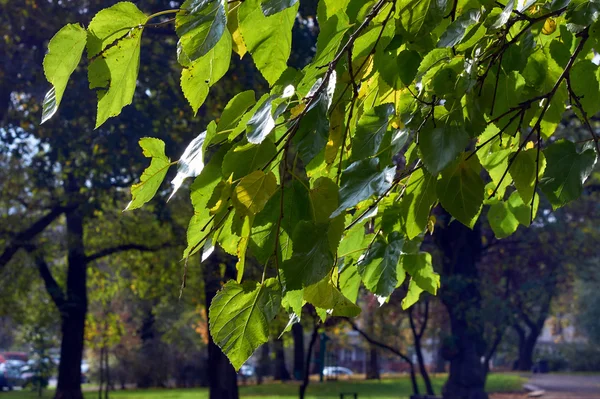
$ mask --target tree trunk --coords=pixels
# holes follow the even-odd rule
[[[367,380],[374,379],[380,379],[379,366],[377,346],[369,343],[368,360],[367,364],[366,377]],[[375,309],[370,309],[366,316],[366,325],[368,333],[371,337],[375,337]]]
[[[414,320],[412,309],[409,309],[409,317],[414,343],[414,347],[417,358],[420,373],[424,381],[426,388],[427,395],[435,396],[435,393],[425,365],[423,353],[422,351],[421,340],[427,324],[427,320],[429,316],[429,308],[428,303],[425,308],[425,312],[424,319],[423,323],[419,332],[418,333],[415,325]]]
[[[220,349],[214,342],[211,335],[209,333],[208,352],[208,367],[209,399],[239,399],[237,380],[237,373],[227,358]],[[206,305],[208,310],[212,300],[223,283],[229,279],[235,278],[235,261],[220,249],[216,247],[215,251],[204,264],[204,282]],[[224,276],[221,272],[221,263],[225,264],[225,271]]]
[[[292,334],[294,342],[294,370],[293,372],[295,380],[303,380],[305,351],[304,350],[304,331],[302,325],[299,323],[295,323],[292,327]]]
[[[318,324],[315,320],[315,323],[313,329],[306,356],[305,369],[302,383],[299,388],[299,399],[304,399],[305,397],[306,390],[310,382],[310,370],[312,355],[314,350],[314,346],[318,337]]]
[[[257,384],[259,385],[263,383],[263,378],[269,375],[270,362],[269,355],[269,345],[270,344],[266,343],[261,346],[260,351],[260,355],[257,370],[256,368],[257,378]]]
[[[284,343],[282,338],[278,338],[273,341],[274,345],[275,357],[275,361],[274,366],[275,368],[273,372],[274,380],[287,381],[291,379],[289,372],[286,367],[285,358]]]
[[[374,379],[380,379],[379,367],[378,354],[377,347],[370,344],[369,347],[369,357],[367,365],[366,380]]]
[[[81,380],[81,366],[84,344],[84,332],[88,301],[86,285],[86,271],[87,261],[85,255],[83,241],[83,218],[80,210],[66,214],[68,256],[67,289],[66,302],[61,310],[62,327],[61,356],[60,361],[57,387],[54,399],[82,399]]]
[[[481,315],[481,296],[478,285],[477,263],[481,253],[481,234],[478,222],[472,230],[457,221],[450,222],[450,215],[445,212],[437,219],[442,221],[443,227],[436,230],[435,237],[436,243],[442,252],[443,278],[440,294],[440,298],[448,310],[452,335],[452,344],[445,348],[445,356],[450,362],[450,371],[448,379],[443,388],[443,399],[488,399],[485,390],[485,383],[486,377],[485,368],[481,361],[485,348],[483,322]]]
[[[155,378],[156,374],[153,370],[153,366],[157,364],[156,358],[157,352],[155,322],[155,317],[152,310],[153,306],[148,304],[143,318],[141,327],[139,330],[139,334],[141,341],[141,346],[138,361],[140,363],[136,375],[136,386],[139,388],[148,388],[157,386],[158,384],[157,378]]]
[[[535,347],[540,331],[534,329],[530,331],[530,332],[523,340],[519,339],[519,357],[518,357],[516,369],[520,371],[531,371],[533,367],[533,355]]]

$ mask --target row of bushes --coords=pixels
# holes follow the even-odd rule
[[[600,371],[600,347],[595,345],[584,343],[570,343],[566,344],[559,344],[550,348],[542,348],[538,349],[535,357],[537,361],[545,360],[548,365],[549,371]]]

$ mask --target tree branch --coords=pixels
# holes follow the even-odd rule
[[[386,344],[375,340],[357,326],[350,318],[344,317],[343,319],[351,326],[353,330],[359,333],[365,340],[371,344],[387,350],[393,353],[401,358],[409,364],[411,376],[411,380],[413,385],[413,392],[418,395],[419,391],[416,381],[415,373],[414,369],[414,365],[410,358],[395,348],[390,346]]]
[[[50,212],[35,222],[28,228],[15,235],[9,242],[0,256],[0,268],[4,267],[12,258],[16,252],[43,231],[61,215],[66,212],[70,212],[71,210],[75,209],[76,205],[62,206],[59,205],[51,209]]]
[[[117,246],[106,248],[86,257],[85,262],[89,263],[104,257],[117,253],[133,250],[144,252],[153,252],[161,250],[172,246],[169,244],[165,244],[158,246],[154,247],[150,247],[145,245],[135,244],[124,244]]]
[[[66,295],[53,276],[48,265],[40,251],[32,244],[25,244],[24,247],[34,259],[36,266],[45,285],[46,290],[59,310],[61,311],[66,302]]]

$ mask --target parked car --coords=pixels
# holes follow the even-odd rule
[[[245,378],[249,378],[254,376],[256,374],[256,370],[254,366],[245,364],[243,365],[242,365],[238,373],[241,376]]]
[[[20,386],[21,382],[20,380],[21,374],[20,369],[21,365],[20,361],[6,360],[0,364],[0,390],[4,390],[4,388],[11,390],[16,386]],[[20,364],[13,364],[13,362],[17,362]]]
[[[81,383],[88,383],[89,381],[89,376],[90,367],[88,362],[84,360],[83,360],[81,364]]]
[[[25,364],[28,360],[28,356],[27,353],[23,352],[4,352],[0,354],[5,360],[16,360],[21,361]]]
[[[323,371],[323,375],[327,377],[332,377],[345,375],[349,376],[355,374],[349,369],[344,367],[334,366],[330,366],[328,367],[324,367]]]

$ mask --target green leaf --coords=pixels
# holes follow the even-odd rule
[[[581,60],[573,65],[570,72],[572,79],[570,79],[571,88],[577,97],[587,115],[595,115],[600,109],[600,89],[597,77],[598,66],[589,60]],[[580,115],[580,110],[576,107],[573,107],[576,112]],[[573,100],[573,105],[577,102]]]
[[[510,195],[508,202],[508,208],[514,215],[521,225],[529,227],[531,223],[531,203],[524,203],[520,195],[515,191]],[[539,203],[539,195],[535,193],[533,217],[537,214]]]
[[[340,292],[336,287],[332,285],[328,278],[306,288],[304,290],[304,299],[308,302],[319,308],[326,309],[331,316],[350,317],[355,317],[360,314],[361,310],[357,305],[353,303]]]
[[[270,198],[277,189],[277,181],[275,175],[271,172],[265,173],[259,170],[257,170],[242,178],[234,190],[234,203],[237,209],[248,215],[256,215],[263,209]]]
[[[356,265],[345,265],[343,269],[339,273],[339,287],[340,291],[347,299],[353,303],[357,302],[361,282],[361,278]]]
[[[223,163],[223,175],[229,177],[233,173],[233,180],[237,180],[250,173],[256,170],[262,169],[266,164],[270,160],[275,156],[277,150],[274,144],[270,140],[266,140],[259,145],[241,142],[232,148],[225,156]]]
[[[209,88],[222,78],[229,69],[232,47],[232,40],[229,32],[225,32],[216,45],[204,55],[199,57],[194,61],[182,70],[181,81],[181,86],[183,93],[193,110],[195,115],[206,99],[209,92]]]
[[[258,144],[262,143],[269,133],[271,133],[275,127],[275,118],[272,112],[272,105],[274,100],[278,98],[278,96],[274,95],[269,96],[265,95],[259,101],[257,105],[256,110],[250,119],[247,124],[247,132],[246,136],[249,143]]]
[[[514,233],[518,229],[519,222],[515,216],[511,211],[508,204],[505,202],[499,201],[499,202],[492,204],[488,212],[488,220],[493,231],[496,237],[500,239],[507,237]]]
[[[424,129],[419,136],[419,147],[422,160],[426,168],[432,175],[436,175],[457,158],[460,153],[464,150],[469,140],[469,136],[463,126],[442,126],[431,129]]]
[[[143,173],[140,179],[140,183],[132,185],[131,189],[132,199],[124,210],[131,210],[139,208],[153,198],[164,179],[171,164],[170,160],[165,154],[165,145],[163,141],[155,138],[143,138],[138,142],[143,151],[143,156],[151,158],[151,164]]]
[[[435,66],[440,65],[447,62],[453,58],[451,50],[447,48],[436,48],[431,51],[424,56],[420,64],[415,77],[414,78],[418,80],[426,73],[431,70]]]
[[[335,89],[336,81],[336,75],[334,71],[329,79],[326,89],[322,92],[302,119],[296,135],[294,136],[293,141],[296,146],[301,159],[308,165],[312,159],[324,149],[328,141],[330,124],[328,117],[328,112]],[[321,86],[322,78],[319,78],[314,84],[307,96],[312,96],[317,89]]]
[[[87,32],[79,24],[67,24],[57,32],[48,44],[48,52],[43,60],[44,73],[48,82],[52,84],[52,88],[46,95],[43,102],[43,107],[41,123],[43,123],[51,118],[57,111],[68,82],[69,78],[78,65],[85,47],[87,38]]]
[[[210,332],[215,342],[229,359],[237,371],[260,345],[268,341],[269,337],[269,324],[277,314],[281,305],[281,289],[276,279],[268,279],[262,284],[247,281],[242,284],[230,280],[217,294],[212,301],[209,312]]]
[[[509,170],[509,172],[514,181],[515,186],[524,203],[530,203],[533,197],[536,178],[536,162],[538,150],[535,148],[527,150],[521,151],[514,160]],[[543,153],[540,151],[539,157],[538,176],[538,181],[543,176],[546,165],[546,161]]]
[[[190,61],[194,61],[199,58],[209,53],[218,43],[226,30],[227,23],[226,8],[226,0],[186,0],[181,7],[181,12],[177,13],[175,23],[176,32],[180,39],[179,46]],[[226,54],[218,54],[222,57]]]
[[[328,240],[328,225],[324,224],[315,224],[314,222],[302,221],[295,228],[292,241],[293,243],[293,253],[292,257],[281,264],[281,269],[284,279],[285,291],[300,289],[316,283],[326,277],[333,267],[334,257],[331,252]]]
[[[318,2],[317,11],[317,18],[320,32],[317,38],[317,51],[311,63],[303,70],[304,76],[298,86],[298,90],[303,96],[307,93],[319,76],[323,75],[323,70],[319,66],[327,64],[336,56],[345,34],[351,26],[348,20],[348,16],[344,13],[345,5],[350,0],[324,0]],[[356,54],[357,42],[361,39],[362,35],[355,43],[353,54]]]
[[[482,14],[480,9],[470,9],[459,16],[450,24],[437,43],[437,47],[454,47],[462,41],[469,27],[479,22]]]
[[[397,65],[397,69],[399,77],[404,84],[408,86],[412,83],[419,69],[422,59],[418,52],[411,50],[403,50],[398,56],[396,61]]]
[[[400,260],[402,268],[411,276],[413,281],[422,289],[433,295],[437,295],[437,291],[440,286],[440,277],[433,269],[431,254],[426,252],[421,252],[414,254],[406,254],[401,256]]]
[[[405,297],[402,301],[401,305],[403,310],[405,310],[409,308],[413,305],[418,302],[420,295],[424,290],[418,286],[412,277],[409,283],[408,291]]]
[[[499,133],[499,129],[491,123],[478,139],[478,143],[487,143],[477,151],[477,155],[482,165],[488,172],[495,186],[501,185],[497,190],[497,194],[498,198],[503,198],[506,189],[511,183],[511,179],[510,175],[504,175],[508,167],[509,156],[516,150],[519,145],[519,135],[516,135],[515,138],[505,138],[501,141],[499,137],[493,138]]]
[[[509,0],[506,4],[506,5],[494,23],[491,27],[493,29],[499,29],[507,23],[514,8],[515,2],[515,0]]]
[[[230,100],[223,111],[223,112],[217,125],[217,133],[233,129],[237,126],[245,112],[256,103],[254,90],[249,90],[239,93]]]
[[[583,188],[583,184],[592,171],[597,159],[597,155],[593,148],[589,148],[578,154],[575,144],[569,141],[561,140],[552,144],[543,151],[547,161],[547,167],[543,178],[540,182],[540,186],[542,190],[548,198],[554,209],[558,208],[577,198],[581,195]]]
[[[291,52],[292,29],[298,9],[298,3],[272,16],[265,17],[258,0],[245,0],[239,8],[238,14],[240,30],[247,48],[260,72],[272,86],[287,68],[287,62]]]
[[[339,201],[339,187],[330,178],[322,177],[315,180],[313,189],[310,192],[310,201],[313,211],[315,223],[329,223],[329,217],[334,210],[338,207]]]
[[[263,14],[267,17],[280,12],[295,5],[299,0],[261,0],[261,7]]]
[[[437,193],[443,207],[447,211],[455,218],[465,225],[471,228],[473,227],[480,213],[484,197],[484,183],[480,176],[481,165],[476,157],[472,157],[468,160],[462,159],[458,160],[449,166],[442,172],[441,177],[437,184]]]
[[[400,15],[400,19],[402,26],[410,38],[417,38],[425,33],[426,28],[430,26],[435,26],[444,17],[449,2],[445,0],[397,0],[397,15]]]
[[[376,240],[365,254],[363,259],[358,261],[358,270],[367,289],[373,293],[380,296],[386,297],[392,294],[397,284],[397,268],[402,249],[404,243],[404,239],[399,232],[392,232],[388,237],[387,243],[382,240]]]
[[[183,258],[187,258],[202,248],[198,245],[208,232],[207,225],[210,219],[210,212],[207,206],[215,189],[222,180],[221,165],[227,148],[225,146],[215,153],[211,158],[198,177],[195,179],[190,188],[190,192],[191,202],[194,210],[194,214],[190,220],[187,232],[187,241],[188,245],[183,254]]]
[[[90,63],[88,69],[88,77],[91,89],[97,89],[98,105],[96,128],[100,126],[109,118],[120,114],[122,108],[132,102],[138,74],[140,57],[141,38],[143,29],[141,28],[148,18],[134,4],[127,2],[121,2],[96,14],[88,28],[87,52]]]
[[[566,15],[567,21],[572,25],[576,25],[569,27],[575,31],[579,31],[597,21],[600,17],[600,1],[596,0],[573,0]]]
[[[304,290],[289,291],[285,292],[282,301],[282,306],[284,309],[293,311],[296,315],[300,316],[302,312],[302,308],[305,302],[303,298]]]
[[[370,157],[374,155],[378,152],[388,127],[390,119],[395,113],[394,104],[382,104],[365,112],[358,122],[352,143],[352,152],[350,157],[350,161],[354,161]]]
[[[342,175],[340,193],[340,205],[332,214],[329,218],[334,218],[346,210],[353,207],[362,201],[367,199],[373,195],[379,196],[386,192],[392,185],[394,177],[395,171],[394,167],[381,168],[378,157],[355,162],[343,171]]]
[[[400,203],[399,215],[402,228],[410,240],[423,233],[427,225],[431,208],[435,203],[437,199],[436,188],[436,178],[422,168],[413,172],[407,184],[406,191]]]

